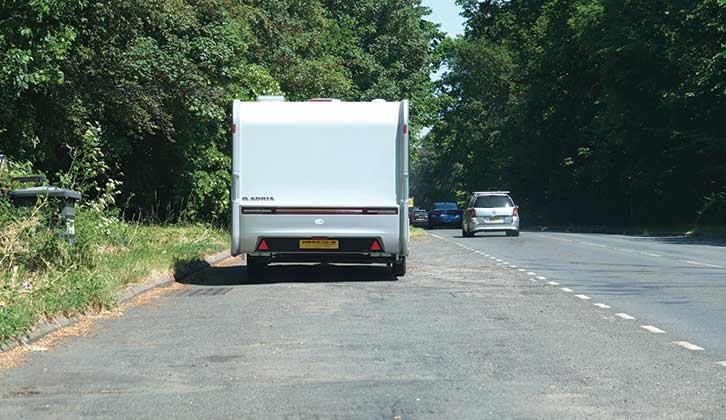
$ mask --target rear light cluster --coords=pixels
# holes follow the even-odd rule
[[[513,212],[513,217],[517,217],[519,216],[518,213],[518,207],[514,207]]]
[[[373,251],[382,251],[382,248],[378,240],[376,239],[374,239],[372,245],[370,246],[370,250]]]
[[[357,214],[368,215],[394,215],[398,214],[398,208],[266,208],[246,207],[241,209],[243,214],[271,214],[304,215],[308,214],[313,215],[325,214],[336,215],[353,215]]]

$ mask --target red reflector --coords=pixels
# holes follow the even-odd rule
[[[269,249],[269,247],[265,240],[263,239],[260,243],[258,247],[258,251],[268,251]]]
[[[382,248],[379,243],[375,238],[370,248],[371,251],[382,251]]]
[[[405,123],[403,126],[403,134],[407,134],[407,126]]]
[[[236,132],[236,124],[233,124],[232,127],[232,134],[235,134]]]

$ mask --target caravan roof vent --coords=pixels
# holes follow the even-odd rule
[[[257,96],[256,101],[259,102],[285,102],[285,97],[281,95],[259,95],[261,96]]]

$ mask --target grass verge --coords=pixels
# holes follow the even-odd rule
[[[116,294],[124,286],[157,273],[171,273],[173,269],[228,247],[229,239],[227,232],[205,226],[128,226],[128,240],[123,243],[94,245],[92,264],[53,266],[52,262],[47,263],[48,268],[41,271],[14,269],[0,275],[0,346],[28,331],[39,322],[60,315],[72,316],[92,310],[111,309],[117,305]]]

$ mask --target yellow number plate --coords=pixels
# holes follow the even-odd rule
[[[299,249],[339,249],[339,240],[299,240]]]
[[[500,217],[490,217],[488,220],[489,223],[499,223],[503,222],[503,219]]]

